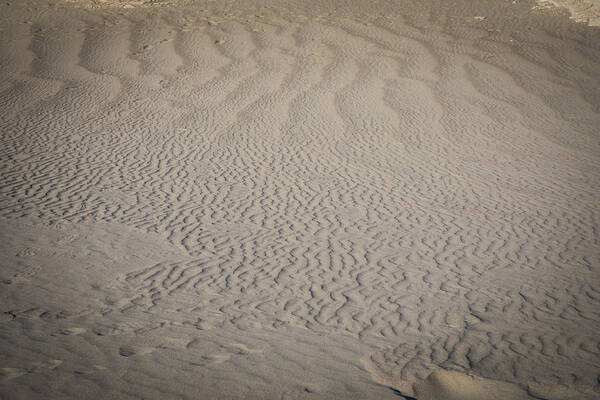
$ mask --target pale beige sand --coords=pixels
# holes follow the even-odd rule
[[[279,0],[138,2],[17,0],[0,3],[0,398],[13,399],[367,399],[470,400],[509,399],[599,399],[600,390],[600,30],[570,20],[567,11],[535,8],[535,1],[472,0],[442,1]]]
[[[575,21],[585,23],[591,26],[600,26],[600,0],[537,0],[538,3],[537,8],[544,8],[553,6],[566,8],[571,15],[571,18]]]

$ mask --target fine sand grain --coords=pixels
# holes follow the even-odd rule
[[[364,399],[481,400],[501,399],[592,400],[600,396],[600,29],[570,20],[568,10],[520,0],[371,0],[221,0],[217,1],[11,0],[0,3],[0,399]]]

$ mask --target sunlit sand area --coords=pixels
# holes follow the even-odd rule
[[[10,0],[0,3],[0,399],[244,399],[591,400],[600,398],[600,37],[598,1],[455,0],[177,0],[143,1],[95,0]]]

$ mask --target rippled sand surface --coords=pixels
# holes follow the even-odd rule
[[[437,400],[544,399],[598,399],[600,392],[600,29],[571,21],[566,12],[536,7],[534,1],[384,1],[334,0],[291,2],[274,0],[137,2],[22,0],[0,4],[0,397],[10,399],[399,399]]]
[[[538,0],[537,8],[542,8],[561,7],[567,9],[570,14],[572,19],[578,22],[586,23],[591,26],[600,26],[600,0]]]

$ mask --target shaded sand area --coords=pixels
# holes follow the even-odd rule
[[[600,29],[571,21],[565,9],[536,7],[535,1],[412,1],[305,0],[125,2],[15,0],[0,4],[0,399],[391,399],[446,400],[533,399],[599,399],[600,390]]]

